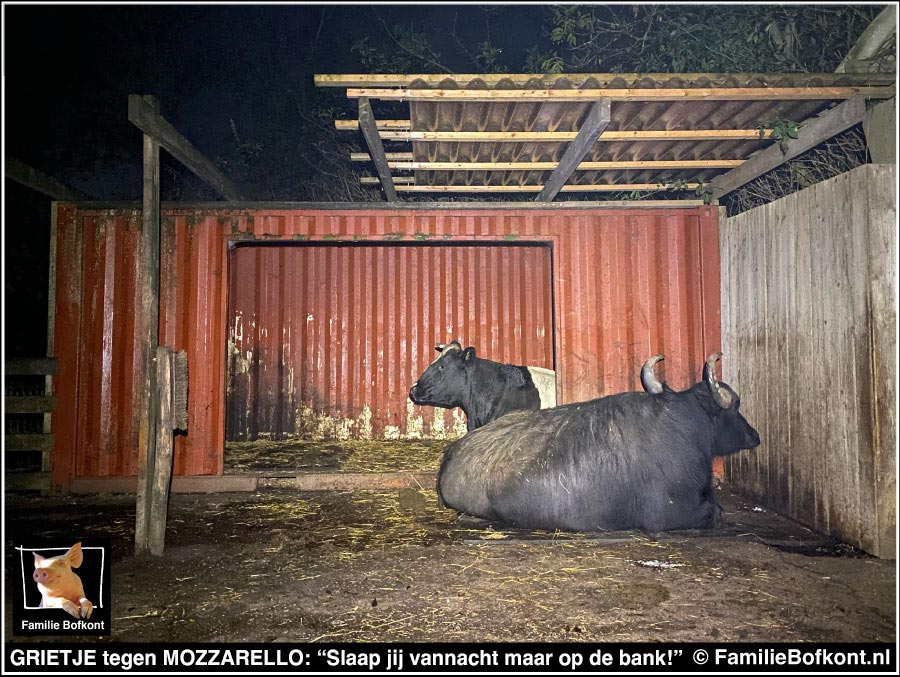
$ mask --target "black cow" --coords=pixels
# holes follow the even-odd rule
[[[661,385],[657,394],[630,392],[544,410],[511,413],[453,442],[445,453],[438,476],[438,492],[442,504],[465,513],[519,527],[584,531],[631,529],[654,531],[721,526],[724,522],[721,508],[714,500],[710,465],[713,457],[759,446],[759,436],[739,412],[739,396],[726,384],[716,381],[713,366],[722,354],[717,352],[707,360],[701,382],[680,393]]]
[[[491,421],[510,412],[518,410],[538,410],[541,406],[541,397],[528,367],[504,364],[476,357],[475,348],[469,347],[463,350],[459,342],[453,341],[448,344],[435,346],[441,355],[429,366],[410,390],[409,397],[414,404],[448,408],[461,407],[467,418],[467,430],[471,432]]]

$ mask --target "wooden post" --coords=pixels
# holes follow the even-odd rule
[[[173,430],[174,426],[173,401],[174,354],[168,346],[159,346],[156,350],[157,398],[160,405],[156,411],[156,438],[155,461],[153,466],[152,480],[148,483],[150,487],[148,531],[148,548],[151,555],[158,557],[162,556],[164,550],[168,503],[173,461]]]
[[[141,383],[138,387],[142,388],[141,405],[138,414],[139,437],[138,444],[138,475],[135,529],[135,556],[147,555],[150,545],[149,525],[151,520],[150,497],[153,492],[153,473],[156,462],[156,412],[159,406],[154,363],[158,342],[160,255],[160,238],[159,189],[160,181],[159,144],[151,137],[145,134],[143,138],[143,183],[142,228],[138,277],[141,282]],[[144,96],[144,102],[158,112],[159,104],[153,96]]]

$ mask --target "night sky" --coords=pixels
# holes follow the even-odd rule
[[[138,199],[140,195],[140,132],[127,121],[127,95],[135,93],[156,95],[164,116],[205,155],[214,158],[233,142],[230,119],[247,138],[268,120],[275,92],[293,89],[312,102],[334,101],[349,108],[341,89],[328,91],[313,87],[313,73],[367,72],[350,48],[362,36],[384,45],[385,33],[378,16],[388,25],[413,22],[418,26],[449,26],[456,14],[458,33],[483,41],[484,14],[475,7],[409,5],[405,6],[125,6],[5,6],[7,153],[98,199]],[[541,9],[536,6],[504,7],[502,18],[491,23],[516,36],[522,48],[539,40]],[[449,67],[466,67],[448,39],[435,45]],[[503,55],[518,66],[523,54]]]
[[[5,152],[92,198],[102,200],[139,200],[141,196],[141,134],[127,119],[128,94],[153,94],[160,102],[162,114],[207,157],[214,159],[235,145],[231,120],[244,139],[252,139],[267,126],[303,124],[288,113],[274,119],[274,110],[289,89],[306,105],[329,105],[353,111],[341,89],[322,90],[313,86],[313,73],[369,72],[350,48],[364,36],[383,47],[387,39],[381,20],[389,26],[413,23],[422,30],[456,24],[460,38],[483,42],[485,15],[476,6],[344,5],[235,6],[231,5],[154,6],[53,6],[4,4],[4,72]],[[45,355],[50,199],[5,179],[4,227],[5,349],[8,356]],[[492,27],[506,32],[493,38],[512,45],[503,56],[512,71],[520,70],[526,48],[540,40],[540,6],[502,6],[492,18]],[[448,37],[434,44],[449,69],[471,71]],[[167,189],[166,165],[177,165],[163,152],[162,195]],[[291,153],[284,152],[284,163],[291,163]],[[278,195],[277,199],[290,200],[292,195]]]

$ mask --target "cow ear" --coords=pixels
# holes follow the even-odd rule
[[[476,356],[476,352],[474,347],[469,347],[464,350],[463,355],[463,360],[468,363]]]

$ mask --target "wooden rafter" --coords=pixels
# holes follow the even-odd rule
[[[411,129],[411,120],[397,120],[387,119],[385,120],[376,120],[376,127],[380,130],[407,130]],[[359,129],[359,120],[335,120],[335,128],[340,131],[355,131]]]
[[[5,162],[5,177],[11,179],[36,191],[46,195],[56,200],[81,201],[87,199],[84,195],[66,186],[52,177],[12,157],[6,157]]]
[[[540,171],[553,170],[560,164],[556,162],[447,162],[391,161],[388,153],[389,164],[390,169],[410,171]],[[733,168],[742,164],[746,160],[736,159],[716,160],[643,161],[583,161],[576,167],[577,171],[623,169],[701,169]],[[351,158],[371,160],[366,153],[363,158]]]
[[[390,153],[386,152],[385,157],[390,161],[414,161],[414,156],[412,152],[402,152]],[[350,161],[371,161],[371,156],[366,152],[350,152]]]
[[[645,80],[662,81],[681,80],[686,82],[707,81],[717,82],[733,80],[737,77],[746,82],[783,82],[788,81],[807,82],[813,78],[822,85],[829,86],[846,81],[846,76],[829,73],[803,74],[769,73],[581,73],[565,74],[514,74],[504,73],[482,74],[448,74],[433,73],[425,74],[314,74],[315,85],[321,87],[408,87],[414,82],[421,82],[430,86],[438,85],[449,79],[458,83],[464,83],[479,80],[491,87],[506,80],[519,86],[539,81],[549,84],[562,79],[579,82],[592,79],[600,83],[616,81],[638,81]],[[889,84],[895,81],[893,74],[866,74],[864,81],[871,84]]]
[[[540,192],[544,186],[539,184],[519,185],[417,185],[410,183],[413,177],[393,177],[397,183],[396,190],[400,192]],[[666,182],[658,183],[612,184],[565,185],[560,188],[561,192],[603,192],[649,190],[665,190]],[[363,184],[371,184],[379,182],[376,177],[361,177],[359,181]],[[699,187],[699,183],[683,183],[683,188],[692,190]],[[405,179],[407,183],[401,183],[400,179]]]
[[[788,141],[787,152],[782,152],[779,144],[775,144],[759,152],[740,166],[710,181],[713,198],[719,198],[830,138],[861,122],[865,114],[865,99],[860,96],[844,102],[798,129],[798,138]]]
[[[525,142],[564,143],[574,139],[578,132],[502,131],[498,132],[434,131],[384,131],[380,133],[381,139],[392,141],[443,142]],[[725,129],[717,130],[604,131],[597,139],[602,142],[667,141],[752,140],[760,140],[759,129],[740,129],[734,130]]]
[[[598,101],[593,103],[575,138],[569,145],[560,161],[547,180],[536,200],[540,202],[547,202],[553,200],[563,186],[573,174],[598,137],[609,124],[611,113],[611,100],[605,97]]]
[[[391,180],[395,185],[410,184],[415,180],[410,176],[390,176]],[[360,184],[365,185],[379,185],[381,181],[380,177],[364,176],[360,178]]]
[[[736,101],[771,100],[822,100],[847,99],[857,96],[878,99],[890,98],[896,92],[893,86],[834,86],[830,87],[736,87],[633,89],[550,89],[488,90],[456,89],[415,89],[353,88],[347,89],[347,98],[364,98],[399,101],[518,102],[582,102],[606,98],[614,102],[631,101]]]
[[[358,102],[359,127],[362,132],[369,149],[371,157],[379,176],[386,198],[390,202],[396,202],[398,199],[385,154],[377,129],[370,103],[367,98],[361,97]]]

